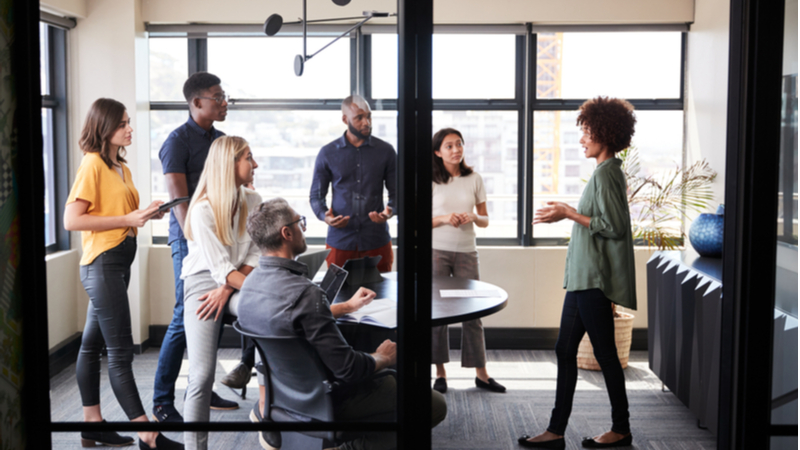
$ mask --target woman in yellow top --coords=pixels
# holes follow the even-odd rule
[[[114,394],[130,420],[148,422],[132,373],[133,345],[127,290],[130,278],[130,266],[136,254],[136,230],[152,218],[161,218],[164,213],[157,210],[163,202],[155,201],[145,209],[138,209],[139,197],[124,159],[125,147],[131,144],[132,129],[125,107],[118,101],[101,98],[93,103],[87,116],[79,143],[84,155],[65,207],[64,226],[69,231],[82,231],[83,255],[80,262],[81,281],[90,299],[80,351],[76,366],[77,378],[83,406],[84,420],[88,422],[102,422],[99,387],[101,366],[100,359],[104,343],[108,353],[109,378]],[[113,432],[81,432],[82,446],[91,448],[97,443],[112,446],[133,445],[133,439]],[[140,432],[139,449],[183,449],[183,445],[170,440],[156,432]]]

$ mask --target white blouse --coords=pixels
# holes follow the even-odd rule
[[[257,267],[260,251],[246,231],[241,235],[237,236],[233,245],[229,246],[223,245],[215,234],[216,228],[211,206],[206,199],[192,208],[190,220],[193,240],[188,240],[188,253],[183,262],[181,278],[185,279],[192,275],[206,271],[210,272],[211,278],[220,286],[226,283],[227,274],[238,269],[243,265]],[[248,213],[254,210],[262,201],[260,195],[254,191],[245,189],[245,198],[248,208]],[[237,209],[232,222],[234,226],[234,235],[237,234],[241,209]]]
[[[432,183],[432,217],[453,213],[474,212],[476,205],[486,202],[487,195],[482,177],[474,171],[471,175],[453,177],[445,184]],[[432,229],[432,249],[455,252],[469,253],[477,251],[475,225],[472,222],[455,227],[448,223]]]

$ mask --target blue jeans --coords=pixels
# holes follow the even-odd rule
[[[162,342],[155,376],[153,400],[153,406],[170,405],[174,404],[175,383],[178,377],[186,345],[184,325],[184,283],[180,277],[182,270],[182,263],[188,252],[187,240],[183,239],[178,239],[171,244],[175,284],[175,303],[172,320]]]
[[[558,339],[556,345],[557,364],[558,368],[555,406],[552,411],[548,431],[558,435],[564,435],[571,411],[577,380],[577,359],[578,347],[584,333],[588,333],[594,350],[594,355],[600,366],[604,377],[612,408],[612,431],[624,435],[630,433],[628,403],[626,392],[624,374],[618,357],[615,340],[615,328],[611,303],[599,288],[580,291],[570,291],[566,293]]]

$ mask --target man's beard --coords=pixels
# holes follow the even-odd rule
[[[308,247],[305,239],[303,239],[301,244],[297,245],[297,247],[293,249],[294,251],[295,256],[298,256],[306,252],[306,251]]]
[[[348,120],[348,129],[350,133],[360,140],[364,140],[368,139],[371,134],[371,126],[366,134],[362,134],[359,130],[354,127],[351,121]]]

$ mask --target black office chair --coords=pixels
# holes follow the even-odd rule
[[[264,368],[265,385],[267,392],[264,419],[276,422],[310,422],[314,421],[327,422],[334,421],[334,404],[332,394],[345,385],[332,379],[316,351],[305,339],[297,337],[266,337],[253,334],[243,330],[237,320],[232,326],[240,333],[254,340]],[[335,445],[347,439],[347,435],[338,432],[322,431],[320,432],[303,432],[303,434],[325,440],[327,446]],[[389,375],[396,376],[394,370],[385,369],[376,373],[373,378]]]

